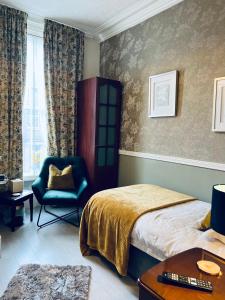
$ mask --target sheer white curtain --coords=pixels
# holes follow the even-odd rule
[[[44,68],[43,45],[43,38],[30,35],[28,35],[27,46],[27,63],[26,78],[25,93],[23,105],[23,177],[26,179],[32,179],[39,174],[43,159],[47,156],[47,113],[44,78]]]

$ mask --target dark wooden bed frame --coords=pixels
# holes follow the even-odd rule
[[[145,272],[148,269],[160,262],[160,261],[151,256],[137,248],[132,245],[130,245],[129,256],[128,271],[128,275],[135,279],[135,280],[139,278],[141,274]]]
[[[129,256],[128,266],[127,275],[136,281],[141,275],[142,274],[148,269],[159,263],[160,261],[156,259],[144,252],[140,250],[132,245],[130,245]],[[96,256],[105,263],[108,267],[116,272],[119,277],[122,277],[118,272],[116,269],[117,268],[96,250],[92,250],[90,255],[94,255]]]

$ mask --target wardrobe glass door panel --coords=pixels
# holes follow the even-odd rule
[[[116,123],[116,106],[109,106],[108,109],[108,125],[115,125]]]
[[[108,146],[113,146],[115,145],[116,137],[116,128],[114,127],[108,127]]]
[[[105,166],[106,160],[106,148],[97,148],[97,164],[100,168],[101,167]]]
[[[114,86],[110,85],[109,86],[109,104],[114,105],[118,104],[117,103],[117,90]]]
[[[100,127],[99,125],[98,134],[98,146],[105,146],[107,141],[106,142],[107,128],[105,127]]]
[[[108,88],[107,84],[103,84],[105,85],[100,85],[99,88],[99,103],[102,104],[107,104],[108,94]]]
[[[99,108],[99,125],[107,125],[107,106],[103,105],[100,105]]]

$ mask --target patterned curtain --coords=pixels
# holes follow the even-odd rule
[[[11,178],[22,177],[22,101],[24,89],[25,79],[26,48],[27,26],[27,14],[23,12],[4,6],[0,5],[0,138],[0,173],[6,174]]]
[[[84,47],[84,33],[74,28],[63,25],[49,20],[45,20],[44,35],[44,55],[45,77],[46,90],[48,113],[48,139],[49,143],[48,148],[49,155],[61,156],[74,156],[76,152],[76,137],[77,133],[76,118],[77,109],[76,92],[76,85],[78,81],[82,79],[83,71]]]

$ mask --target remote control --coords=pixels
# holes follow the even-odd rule
[[[161,276],[159,276],[159,280],[162,282],[184,287],[196,289],[205,291],[212,292],[213,289],[212,284],[210,281],[205,281],[195,278],[189,277],[184,275],[180,275],[170,272],[163,272]]]

